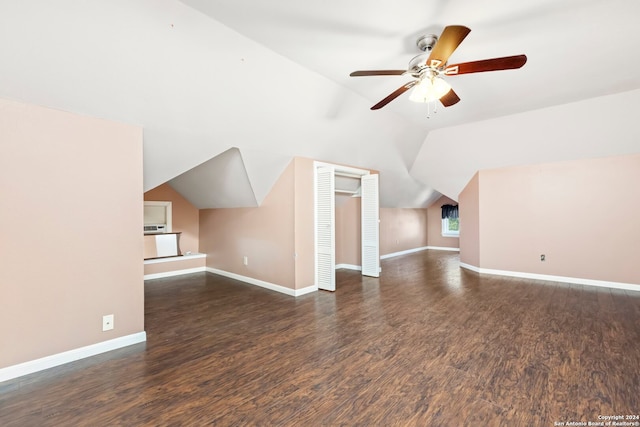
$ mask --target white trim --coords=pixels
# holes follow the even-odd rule
[[[362,169],[340,165],[318,161],[314,161],[314,168],[323,167],[329,167],[334,169],[336,175],[356,177],[356,176],[360,177],[364,175],[368,175],[371,173],[370,170]]]
[[[335,172],[335,175],[338,176],[342,177],[359,179],[361,178],[363,174],[361,173],[353,173],[343,172],[339,170]],[[369,171],[365,171],[367,175],[369,174]]]
[[[230,278],[278,292],[291,296],[300,296],[312,292],[317,291],[318,287],[315,285],[299,289],[294,289],[275,284],[257,279],[209,267],[206,267],[206,271],[211,273],[216,274]]]
[[[447,247],[428,246],[426,248],[429,250],[433,250],[450,251],[459,252],[461,248]]]
[[[144,264],[150,264],[163,263],[179,261],[183,261],[187,260],[194,259],[206,258],[206,254],[197,253],[193,253],[193,254],[177,256],[172,257],[160,258],[155,258],[144,260]]]
[[[304,288],[294,290],[294,296],[296,297],[308,294],[313,292],[317,292],[318,290],[317,286],[312,285]]]
[[[337,264],[335,267],[336,271],[338,269],[348,269],[352,270],[361,271],[362,269],[362,267],[357,265],[347,264]]]
[[[47,369],[110,351],[146,341],[146,332],[141,332],[121,337],[82,347],[30,361],[0,369],[0,382],[6,381],[12,379]]]
[[[417,252],[429,249],[429,248],[430,247],[426,246],[424,247],[420,247],[406,250],[392,253],[383,255],[380,256],[380,259],[385,259],[398,256]]]
[[[176,270],[165,272],[148,274],[143,277],[144,280],[149,280],[154,279],[171,277],[180,275],[189,274],[206,271],[206,267],[202,266],[203,267],[198,267],[186,269]]]
[[[519,272],[482,268],[460,262],[460,266],[467,269],[478,273],[521,278],[537,280],[552,281],[557,282],[579,284],[584,285],[610,288],[637,291],[640,291],[640,284],[623,283],[571,277],[549,275],[533,273]]]
[[[406,250],[393,253],[387,254],[380,256],[380,259],[385,259],[394,257],[413,253],[426,250],[435,250],[450,251],[459,252],[460,250],[459,248],[447,247],[427,246],[423,246],[425,247],[420,247]]]
[[[460,267],[473,271],[479,273],[481,273],[481,269],[478,267],[468,264],[461,262],[459,263]]]

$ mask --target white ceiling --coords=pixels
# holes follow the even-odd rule
[[[490,1],[456,0],[377,2],[331,0],[317,3],[283,0],[260,2],[253,0],[126,0],[49,1],[19,0],[0,2],[0,96],[143,126],[145,191],[175,178],[187,182],[196,179],[217,180],[204,188],[225,187],[225,197],[215,198],[217,207],[241,206],[248,200],[261,201],[293,155],[381,171],[381,206],[424,207],[441,193],[455,199],[472,174],[481,168],[640,152],[640,138],[634,112],[640,110],[640,25],[640,2],[632,0],[560,0]],[[426,106],[408,101],[407,93],[377,112],[368,108],[410,79],[404,76],[350,78],[349,72],[360,69],[403,69],[416,54],[415,39],[422,33],[439,33],[448,24],[464,24],[473,30],[451,57],[453,63],[525,53],[529,62],[520,70],[453,76],[448,79],[462,100],[427,119]],[[236,154],[218,157],[205,171],[227,158],[235,164],[241,159],[247,177],[235,181],[221,172],[176,178],[234,147]],[[240,168],[229,167],[237,177]]]

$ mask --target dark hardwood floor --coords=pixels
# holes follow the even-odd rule
[[[339,271],[336,293],[321,292],[294,298],[207,273],[146,282],[146,342],[0,384],[0,426],[125,426],[155,425],[368,426],[548,426],[567,421],[599,421],[598,415],[640,414],[640,292],[480,275],[459,268],[457,253],[428,251],[382,261],[382,278],[362,278],[357,271]]]

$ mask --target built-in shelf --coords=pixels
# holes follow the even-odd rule
[[[192,259],[206,258],[206,254],[198,253],[192,253],[188,254],[176,256],[160,258],[145,259],[143,264],[152,264],[172,262],[177,262]]]
[[[171,257],[150,259],[144,260],[144,280],[169,277],[178,275],[202,272],[206,271],[206,254],[200,253],[192,253],[183,255]]]

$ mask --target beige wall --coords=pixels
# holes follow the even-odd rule
[[[434,247],[453,248],[460,248],[459,237],[448,237],[442,236],[442,205],[448,204],[453,205],[457,205],[459,203],[445,196],[442,196],[427,208],[427,224],[428,246]]]
[[[380,208],[380,254],[384,255],[428,246],[428,210],[423,208],[414,209],[406,208]],[[361,199],[344,196],[337,196],[336,201],[336,264],[348,264],[361,266]]]
[[[638,187],[640,180],[640,155],[625,156],[481,171],[479,175],[479,267],[484,268],[626,283],[640,284],[640,270],[637,264],[640,251],[640,202]],[[540,262],[540,254],[546,254],[546,262]],[[466,222],[461,230],[466,233]]]
[[[476,173],[459,195],[459,213],[461,228],[459,242],[460,240],[460,262],[471,265],[476,267],[480,267],[480,229],[479,198],[479,173]]]
[[[144,201],[168,201],[172,202],[172,232],[181,232],[180,239],[180,249],[183,254],[188,251],[195,253],[199,251],[199,210],[195,207],[168,184],[166,183],[144,193]]]
[[[293,289],[300,289],[315,285],[314,213],[314,160],[296,157],[290,163],[271,190],[261,206],[257,208],[219,209],[200,210],[200,251],[207,254],[207,267],[213,268]],[[355,204],[348,208],[353,216],[357,209],[357,233],[353,233],[353,224],[348,235],[339,231],[343,226],[340,207],[336,211],[336,263],[360,264],[360,199],[353,199]],[[242,265],[244,255],[249,257],[248,266]],[[349,220],[355,224],[355,217],[351,216]]]
[[[174,257],[169,260],[164,258],[165,262],[160,262],[154,263],[146,262],[144,265],[144,275],[150,275],[193,269],[204,269],[206,266],[206,258],[204,257],[197,258],[192,256],[185,256],[181,257]]]
[[[294,289],[299,289],[314,285],[314,231],[313,160],[304,158],[294,158],[278,180],[261,206],[257,208],[217,209],[200,210],[200,251],[207,254],[207,266],[213,268]],[[381,255],[427,246],[427,209],[380,209],[381,225],[380,231]],[[336,264],[361,265],[361,239],[360,198],[336,196]],[[250,259],[247,267],[242,264],[244,255]]]
[[[207,254],[207,267],[213,268],[290,288],[295,289],[295,270],[294,257],[295,251],[294,220],[295,216],[294,195],[295,161],[292,161],[274,185],[260,207],[252,208],[204,209],[200,211],[200,251]],[[248,257],[248,265],[243,265],[244,256]]]
[[[142,251],[143,246],[142,159],[142,132],[139,128],[17,102],[0,99],[0,222],[3,226],[0,241],[0,368],[144,331],[144,297]],[[114,314],[115,330],[102,332],[102,315]]]
[[[427,209],[421,208],[412,209],[408,208],[380,208],[380,254],[385,255],[397,252],[424,247],[428,245],[427,214]]]
[[[295,178],[294,179],[295,209],[294,207],[295,261],[295,289],[299,289],[315,285],[315,246],[314,237],[314,176],[313,159],[295,157],[293,161]]]
[[[336,195],[335,216],[335,235],[336,249],[335,260],[336,264],[345,264],[361,266],[362,253],[361,224],[361,198],[344,195]]]

